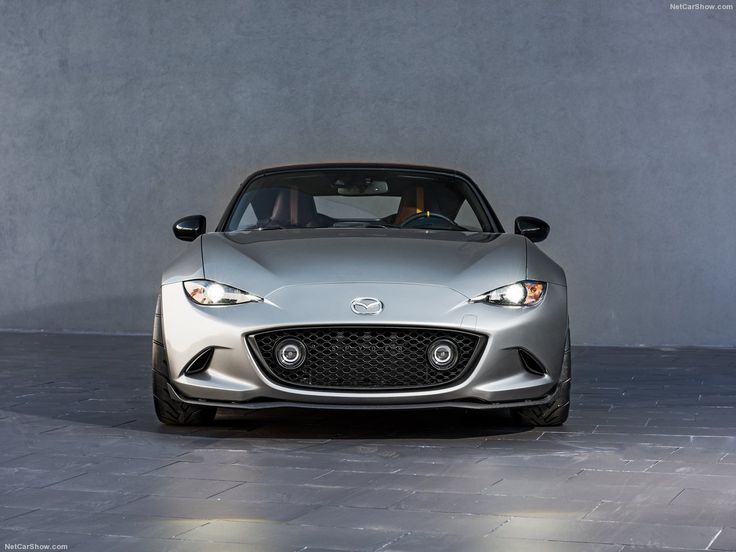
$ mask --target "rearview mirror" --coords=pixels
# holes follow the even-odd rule
[[[386,181],[372,180],[368,179],[363,183],[348,185],[341,180],[337,180],[334,186],[337,190],[338,195],[349,196],[368,196],[384,194],[388,192],[388,184]]]
[[[206,218],[201,215],[191,215],[177,220],[173,226],[173,232],[176,237],[177,238],[184,241],[193,241],[200,235],[206,233]]]
[[[514,225],[515,233],[524,236],[533,242],[540,242],[547,238],[551,227],[544,221],[535,217],[525,216],[521,216],[516,218]]]

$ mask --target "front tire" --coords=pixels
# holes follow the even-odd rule
[[[570,335],[569,328],[568,330],[564,350],[563,360],[559,383],[557,387],[553,401],[545,405],[532,406],[515,409],[514,414],[517,419],[525,425],[541,427],[550,427],[559,426],[565,423],[568,418],[570,406],[571,368]]]
[[[170,396],[168,389],[168,376],[169,370],[162,325],[161,295],[159,295],[156,306],[153,328],[152,353],[152,381],[154,406],[157,417],[163,423],[169,425],[198,425],[210,423],[214,420],[217,408],[213,407],[190,405],[179,401]]]
[[[217,408],[208,406],[198,406],[180,402],[172,397],[168,390],[168,382],[166,378],[160,374],[154,371],[152,375],[154,406],[156,414],[160,422],[169,425],[189,426],[209,424],[214,420]]]

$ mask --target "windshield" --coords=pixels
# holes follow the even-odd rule
[[[232,211],[224,230],[228,231],[303,228],[376,228],[419,229],[490,232],[492,226],[473,189],[465,180],[453,175],[407,170],[345,169],[312,169],[300,171],[277,173],[258,177],[246,186]]]

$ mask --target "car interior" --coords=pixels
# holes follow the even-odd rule
[[[356,174],[310,173],[265,176],[249,184],[233,212],[227,226],[228,231],[262,229],[356,227],[415,228],[445,230],[480,231],[482,225],[469,200],[469,193],[464,183],[450,177],[385,174],[362,171]]]

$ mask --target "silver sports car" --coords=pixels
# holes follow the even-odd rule
[[[204,216],[186,216],[174,224],[176,238],[194,243],[164,271],[153,329],[153,394],[157,416],[165,424],[197,424],[212,421],[218,408],[256,409],[278,407],[357,409],[408,409],[450,407],[481,409],[510,408],[524,425],[561,425],[568,417],[571,371],[565,272],[533,244],[547,237],[550,227],[538,218],[517,217],[513,233],[507,233],[472,179],[455,170],[387,164],[322,164],[268,169],[252,174],[235,194],[214,232],[207,232]]]

